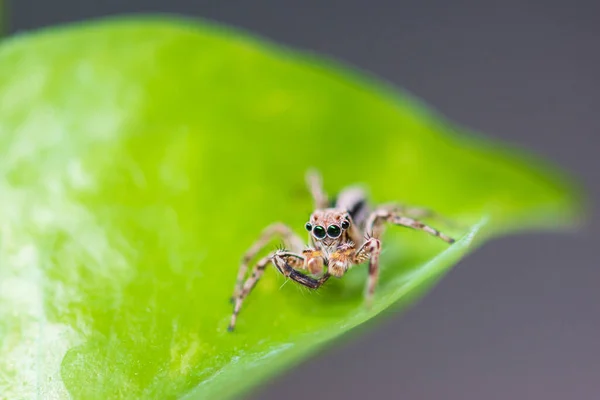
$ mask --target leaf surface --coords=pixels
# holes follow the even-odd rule
[[[323,344],[370,319],[392,305],[405,304],[429,287],[465,254],[490,237],[518,230],[565,227],[576,217],[576,198],[565,177],[546,164],[453,126],[406,94],[316,56],[297,53],[206,22],[163,18],[111,20],[48,30],[4,40],[0,46],[0,398],[102,398],[221,399],[238,394],[315,352]],[[373,307],[367,310],[362,301],[367,268],[358,266],[340,280],[332,280],[316,293],[300,288],[269,269],[243,307],[235,333],[225,331],[232,310],[229,302],[240,258],[267,224],[282,220],[301,234],[313,204],[304,184],[304,171],[313,166],[322,171],[327,191],[333,194],[348,184],[363,183],[374,202],[396,201],[433,208],[454,223],[430,222],[459,241],[451,246],[420,232],[391,227],[384,236],[381,275]]]

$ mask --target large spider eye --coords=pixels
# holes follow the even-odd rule
[[[305,226],[306,230],[310,232],[312,229],[312,224],[309,222],[307,222]]]
[[[329,237],[334,238],[336,238],[340,236],[341,232],[341,230],[339,226],[335,225],[330,225],[327,229],[327,233]]]
[[[313,233],[315,237],[319,239],[323,239],[326,235],[326,231],[324,227],[318,225],[313,228]]]
[[[342,229],[344,229],[344,230],[349,228],[350,224],[348,220],[344,220],[341,225]]]

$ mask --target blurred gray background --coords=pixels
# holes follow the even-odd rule
[[[204,17],[238,26],[288,45],[326,54],[370,72],[412,92],[455,122],[529,149],[552,160],[581,179],[591,193],[592,207],[600,203],[600,1],[591,1],[401,1],[333,1],[301,0],[288,1],[114,0],[14,0],[8,29],[11,33],[61,23],[126,12],[170,12]],[[431,293],[404,314],[393,316],[367,334],[349,339],[253,392],[250,399],[459,399],[463,400],[526,399],[600,399],[600,216],[593,208],[586,228],[577,234],[528,234],[492,241],[459,264]]]

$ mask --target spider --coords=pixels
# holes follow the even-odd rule
[[[386,223],[420,230],[437,237],[450,244],[454,242],[452,238],[416,219],[437,216],[431,211],[424,208],[407,207],[396,203],[384,204],[370,212],[365,193],[360,187],[352,186],[341,191],[335,200],[330,202],[323,188],[320,175],[315,171],[307,172],[306,181],[314,201],[315,210],[304,227],[309,233],[310,246],[306,247],[303,241],[293,230],[283,223],[275,223],[267,227],[260,237],[242,258],[232,299],[234,306],[228,330],[233,331],[243,302],[255,286],[269,264],[273,265],[281,274],[299,284],[311,289],[317,289],[331,277],[341,278],[353,266],[369,261],[369,272],[365,294],[367,306],[371,304],[378,278],[381,243],[380,239]],[[250,262],[277,235],[283,240],[284,248],[279,249],[260,259],[255,265],[250,275],[245,279]]]

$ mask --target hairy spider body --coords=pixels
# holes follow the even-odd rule
[[[387,204],[370,210],[363,189],[356,187],[349,187],[341,192],[331,204],[322,186],[321,177],[315,172],[308,172],[307,182],[314,201],[315,209],[305,227],[309,233],[310,246],[306,247],[302,239],[283,223],[275,223],[266,228],[259,239],[248,251],[242,259],[233,296],[234,308],[228,330],[233,330],[243,302],[261,277],[267,265],[271,264],[282,274],[295,282],[311,289],[317,289],[331,277],[341,278],[353,266],[369,261],[369,274],[367,284],[366,301],[369,306],[373,297],[378,277],[381,248],[380,238],[387,223],[424,231],[449,243],[454,243],[453,239],[415,218],[435,217],[435,213],[423,208],[406,207],[398,204]],[[259,260],[255,265],[250,275],[246,277],[250,262],[273,238],[278,236],[282,238],[285,248],[277,250]]]

